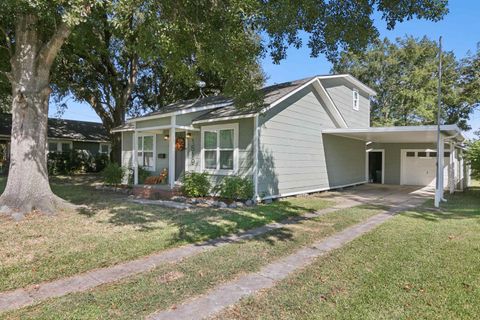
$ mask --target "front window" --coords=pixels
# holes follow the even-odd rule
[[[237,143],[236,138],[236,125],[231,125],[222,127],[218,126],[207,127],[203,129],[202,137],[203,141],[203,169],[220,173],[227,173],[235,171],[235,156],[235,151]]]
[[[147,135],[145,136],[138,136],[137,147],[138,164],[145,169],[151,171],[155,171],[154,154],[154,135]]]
[[[108,154],[109,152],[109,145],[107,144],[100,144],[100,148],[99,152],[102,154]]]

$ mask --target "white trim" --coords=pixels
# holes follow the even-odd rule
[[[225,124],[206,126],[201,126],[201,156],[200,154],[201,162],[201,172],[207,172],[213,175],[234,175],[238,173],[239,161],[239,123],[228,123],[230,124]],[[213,131],[228,130],[232,128],[234,133],[233,160],[233,170],[218,169],[214,170],[210,169],[205,169],[204,148],[204,133],[207,131]],[[220,164],[220,158],[219,138],[219,134],[217,137],[217,169]]]
[[[313,85],[324,101],[331,114],[334,118],[339,126],[343,128],[348,128],[348,126],[346,122],[341,113],[335,104],[326,90],[321,83],[317,78],[317,81],[313,83]]]
[[[185,143],[184,147],[185,157],[185,163],[184,172],[185,174],[188,170],[189,159],[188,144],[189,138],[187,137],[188,131],[189,130],[185,130],[185,135],[184,139]]]
[[[132,132],[136,130],[133,128],[116,129],[115,128],[109,131],[112,133],[124,132],[128,132],[130,131]]]
[[[266,107],[262,109],[263,110],[259,113],[263,113],[271,109],[282,102],[298,92],[316,81],[317,81],[317,78],[315,77],[313,78],[304,84],[292,91],[288,93],[280,98],[276,100],[272,103]]]
[[[171,118],[171,122],[170,120],[171,125],[169,135],[169,156],[168,161],[169,159],[168,174],[168,179],[170,187],[171,188],[173,189],[175,185],[175,148],[176,132],[175,128],[176,122],[176,115],[172,115]]]
[[[318,76],[319,79],[326,79],[343,78],[352,84],[352,85],[360,87],[363,91],[372,96],[378,95],[377,94],[377,92],[371,88],[366,85],[362,82],[356,78],[349,74],[340,74],[336,75]]]
[[[254,117],[258,115],[258,113],[251,113],[253,114],[240,115],[236,116],[224,117],[210,119],[200,120],[193,121],[192,124],[213,123],[212,122],[224,121],[233,120],[239,119],[250,118]]]
[[[385,149],[367,149],[366,152],[366,168],[365,177],[369,182],[369,153],[372,152],[381,152],[382,154],[382,171],[381,184],[384,184],[385,178]]]
[[[260,200],[265,200],[278,198],[291,196],[301,194],[305,194],[324,191],[331,190],[353,186],[355,186],[365,184],[369,182],[367,181],[363,181],[359,182],[336,186],[327,187],[315,189],[299,191],[294,192],[277,194],[277,195],[268,196],[260,198]]]
[[[175,129],[185,130],[186,132],[187,130],[190,131],[200,131],[200,129],[198,128],[196,128],[192,126],[177,126],[176,124]]]
[[[331,98],[326,90],[321,83],[318,76],[314,78],[292,91],[280,98],[261,110],[260,113],[264,113],[275,107],[275,106],[312,84],[315,89],[320,96],[324,101],[330,113],[339,127],[345,128],[349,128],[345,120],[337,107]]]
[[[47,138],[47,153],[50,152],[50,148],[49,144],[52,143],[52,144],[55,143],[56,145],[56,149],[58,149],[54,152],[58,152],[60,153],[64,152],[62,144],[67,144],[70,146],[70,150],[68,151],[72,151],[73,149],[73,141],[69,140],[60,140],[62,139],[52,140]]]
[[[360,96],[359,92],[357,88],[353,88],[355,89],[352,89],[352,106],[353,110],[358,111],[360,110]]]
[[[99,143],[99,149],[98,153],[101,154],[105,154],[109,155],[111,151],[111,144],[109,143]],[[106,146],[105,145],[107,146],[107,152],[102,152],[102,146]],[[123,135],[122,133],[122,137],[123,139]]]
[[[255,115],[254,120],[254,132],[253,137],[254,141],[253,145],[254,149],[254,166],[253,170],[254,188],[254,199],[257,200],[259,199],[258,192],[258,185],[259,163],[259,158],[258,160],[259,152],[259,122],[258,115]]]
[[[138,134],[138,132],[136,132],[137,134],[136,144],[137,151],[136,149],[137,163],[138,166],[138,151],[139,153],[138,146],[138,138],[142,138],[142,151],[141,149],[142,155],[142,159],[144,156],[144,151],[145,153],[144,144],[144,138],[147,137],[152,137],[153,139],[153,147],[151,151],[147,150],[147,152],[152,152],[153,154],[153,163],[151,169],[143,166],[143,158],[142,161],[142,168],[146,170],[151,172],[155,172],[156,170],[156,134],[152,133],[153,134],[146,133],[142,134]]]

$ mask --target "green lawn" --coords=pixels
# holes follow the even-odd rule
[[[30,215],[19,223],[0,216],[0,291],[17,288],[47,280],[51,280],[79,273],[92,269],[111,265],[180,245],[204,240],[251,228],[330,206],[331,202],[317,198],[296,198],[248,209],[229,210],[201,209],[188,212],[128,202],[126,196],[113,193],[98,191],[91,185],[98,180],[89,176],[83,177],[53,179],[52,186],[54,192],[71,202],[90,206],[93,210],[76,212],[60,212],[52,217]],[[5,181],[0,177],[0,191],[3,191]]]
[[[189,298],[205,293],[210,289],[245,273],[258,271],[261,267],[273,261],[313,242],[333,234],[347,227],[360,222],[382,210],[382,207],[362,206],[333,212],[317,218],[279,229],[249,241],[234,243],[186,259],[176,264],[166,264],[150,272],[138,275],[113,284],[104,285],[84,293],[71,294],[61,298],[48,300],[38,305],[22,309],[2,315],[7,319],[140,319],[155,311],[172,307]]]
[[[396,217],[372,232],[356,240],[345,247],[317,260],[313,265],[281,282],[276,287],[244,300],[216,317],[222,319],[478,319],[480,311],[480,189],[477,187],[468,192],[451,196],[441,212],[424,208],[420,210],[406,212]]]

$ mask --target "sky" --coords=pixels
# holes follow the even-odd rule
[[[422,37],[426,35],[428,38],[437,40],[441,35],[443,39],[443,49],[449,51],[453,51],[458,58],[464,57],[468,51],[475,51],[477,42],[480,42],[480,20],[478,16],[480,12],[480,1],[474,0],[449,0],[449,12],[444,19],[438,22],[434,22],[416,19],[397,24],[394,30],[389,31],[379,15],[374,16],[375,24],[379,31],[382,38],[386,37],[392,40],[407,35],[412,35],[416,37]],[[292,48],[288,50],[287,58],[278,65],[273,64],[269,56],[260,61],[267,77],[267,85],[303,78],[317,74],[329,74],[332,65],[322,56],[315,58],[311,58],[309,48],[305,46],[299,49]],[[62,118],[69,119],[101,122],[93,110],[86,104],[80,104],[70,99],[66,101],[69,108],[63,113]],[[465,134],[469,137],[473,137],[473,131],[480,129],[480,109],[472,115],[469,123],[473,129]],[[50,109],[50,116],[56,116],[57,110],[52,103]]]

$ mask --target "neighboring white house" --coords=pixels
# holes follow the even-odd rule
[[[317,76],[279,84],[263,88],[264,98],[264,108],[259,111],[237,109],[231,99],[217,96],[178,102],[165,107],[159,111],[128,120],[126,124],[113,130],[122,133],[122,165],[135,169],[135,184],[139,183],[137,165],[156,173],[166,168],[170,174],[168,184],[172,189],[185,171],[210,172],[214,183],[226,175],[239,175],[249,177],[254,182],[256,199],[266,199],[319,191],[371,182],[393,184],[431,185],[435,183],[436,126],[394,127],[370,127],[370,98],[375,92],[349,74]],[[452,191],[466,187],[465,171],[462,154],[462,143],[464,136],[456,125],[442,125],[441,130],[441,150],[445,176],[442,183]]]

